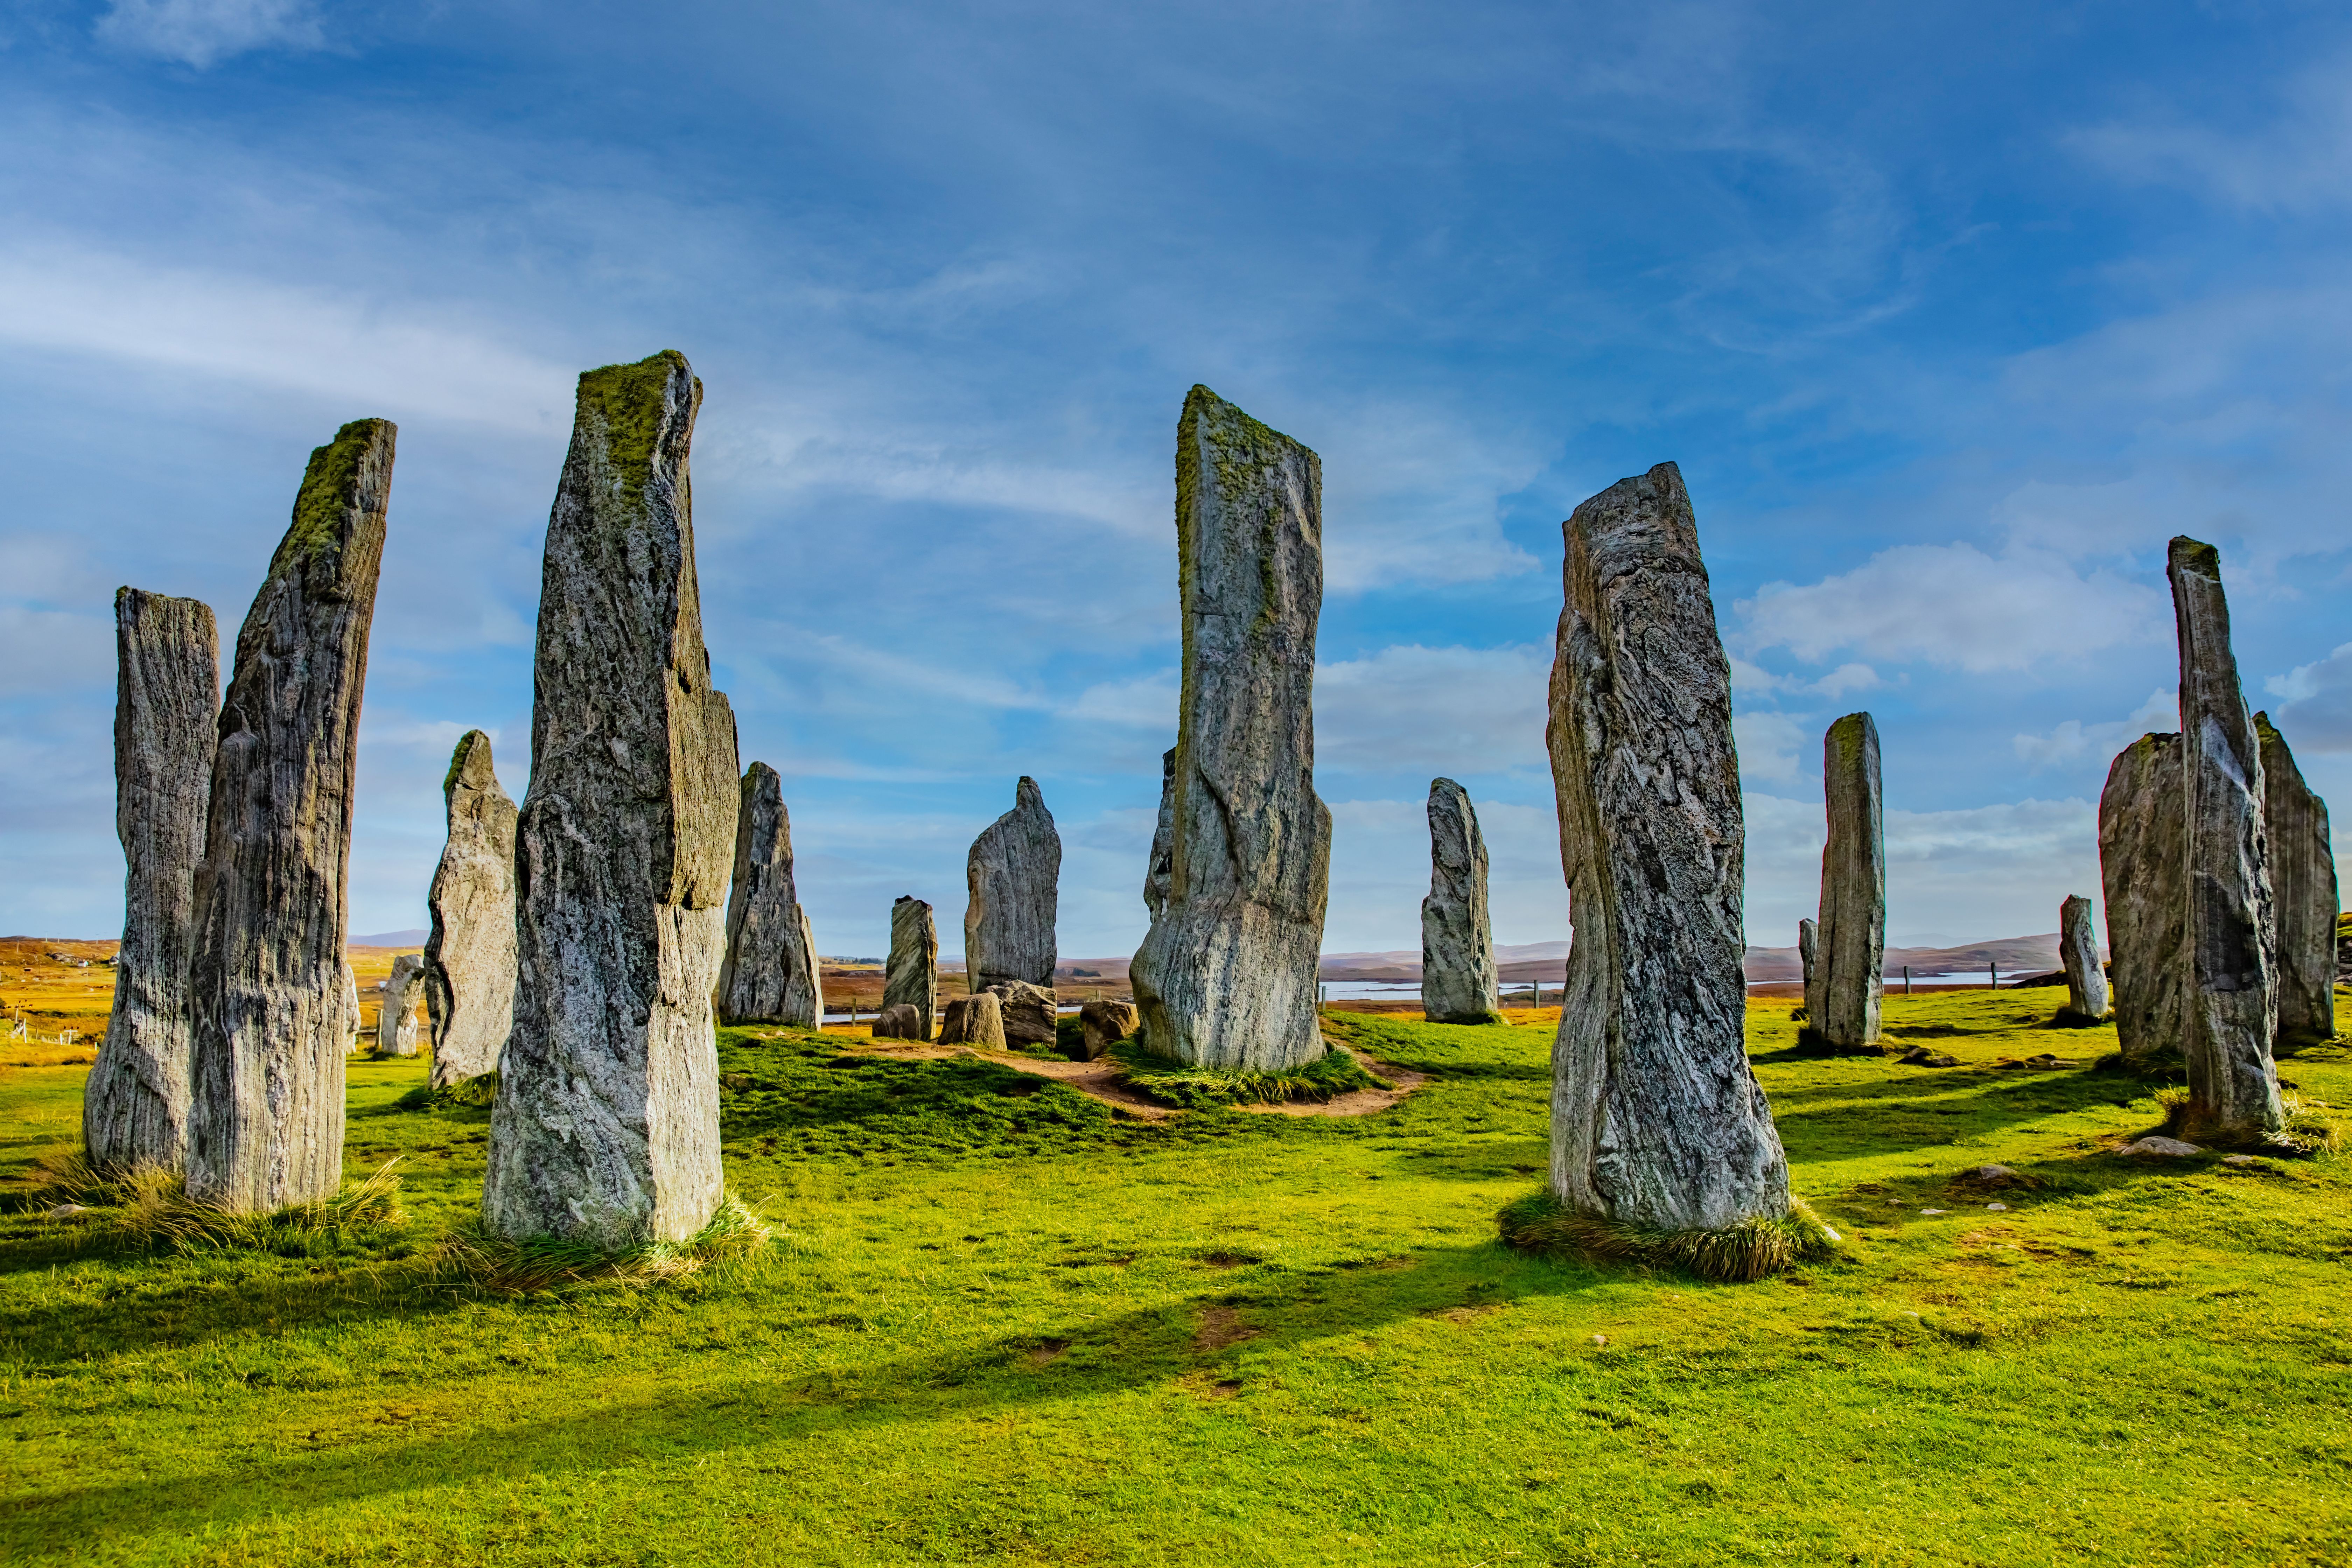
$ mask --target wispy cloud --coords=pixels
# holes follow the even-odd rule
[[[202,70],[223,59],[257,49],[314,50],[324,47],[324,33],[313,0],[110,0],[109,10],[96,23],[96,36],[105,42],[125,48],[178,61]]]

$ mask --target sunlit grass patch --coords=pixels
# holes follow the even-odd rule
[[[1651,1265],[1675,1268],[1717,1282],[1751,1282],[1780,1272],[1796,1262],[1828,1257],[1840,1238],[1800,1199],[1785,1215],[1755,1218],[1720,1228],[1664,1230],[1570,1211],[1546,1189],[1507,1205],[1496,1218],[1505,1243],[1523,1250],[1602,1262]]]
[[[424,1260],[426,1268],[498,1295],[525,1295],[574,1289],[634,1289],[659,1284],[750,1258],[770,1244],[776,1233],[754,1207],[729,1192],[709,1222],[693,1236],[680,1242],[657,1241],[615,1250],[560,1237],[509,1239],[491,1235],[476,1221],[444,1237]]]
[[[1128,1040],[1113,1046],[1110,1051],[1127,1082],[1162,1102],[1180,1109],[1197,1110],[1242,1104],[1276,1104],[1297,1101],[1327,1103],[1343,1094],[1363,1089],[1388,1089],[1394,1085],[1370,1072],[1349,1048],[1335,1046],[1320,1058],[1297,1068],[1277,1072],[1190,1066],[1151,1055],[1139,1040]]]

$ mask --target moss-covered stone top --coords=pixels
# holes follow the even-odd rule
[[[298,562],[316,558],[341,548],[346,512],[364,503],[359,490],[364,459],[375,441],[388,439],[394,427],[388,420],[366,417],[345,424],[331,442],[312,450],[296,500],[289,528],[272,561],[272,574]]]
[[[607,431],[607,460],[628,499],[638,500],[647,480],[665,422],[668,385],[675,375],[693,379],[688,363],[679,351],[665,350],[635,363],[609,365],[583,373],[578,383],[577,407],[583,416],[593,407]]]
[[[2183,569],[2219,579],[2220,575],[2219,552],[2215,546],[2184,536],[2178,536],[2169,542],[2168,556],[2172,563]]]
[[[445,797],[454,789],[478,748],[488,748],[490,742],[486,731],[472,730],[465,733],[457,742],[444,784]]]

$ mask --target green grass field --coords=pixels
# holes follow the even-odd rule
[[[394,1110],[423,1063],[353,1065],[351,1172],[404,1157],[409,1225],[260,1253],[124,1253],[69,1222],[18,1211],[0,1219],[0,1558],[13,1563],[641,1564],[971,1563],[1459,1565],[1520,1563],[2340,1564],[2352,1559],[2352,1210],[2345,1160],[2137,1163],[2105,1152],[2160,1120],[2148,1085],[2089,1068],[2113,1031],[2042,1029],[2059,992],[1890,998],[1890,1034],[1952,1052],[1954,1068],[1796,1056],[1787,1002],[1755,1006],[1750,1044],[1804,1195],[1848,1240],[1838,1258],[1744,1287],[1521,1258],[1495,1242],[1495,1213],[1541,1180],[1549,1027],[1444,1027],[1343,1015],[1333,1030],[1433,1080],[1400,1107],[1359,1121],[1205,1110],[1147,1126],[1073,1091],[982,1060],[841,1062],[838,1038],[723,1037],[730,1180],[781,1232],[761,1258],[656,1288],[500,1299],[426,1268],[433,1235],[474,1206],[489,1113]],[[82,1068],[0,1070],[0,1176],[73,1143]],[[2308,1102],[2352,1104],[2352,1062],[2333,1047],[2281,1064]],[[1953,1182],[1983,1162],[2008,1163],[2039,1184],[1989,1194]],[[2046,1050],[2069,1064],[2053,1072],[1995,1066]]]

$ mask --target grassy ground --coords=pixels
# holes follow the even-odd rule
[[[2085,1069],[2113,1032],[2042,1030],[2057,994],[1959,993],[1887,1002],[1890,1032],[1948,1049],[1958,1068],[1796,1057],[1785,1001],[1756,1006],[1751,1044],[1803,1193],[1852,1243],[1840,1259],[1743,1287],[1525,1259],[1493,1241],[1495,1211],[1539,1180],[1549,1027],[1447,1028],[1362,1015],[1333,1023],[1379,1058],[1434,1076],[1401,1107],[1358,1121],[1204,1110],[1147,1127],[1066,1089],[982,1060],[859,1061],[838,1037],[727,1036],[729,1179],[784,1230],[763,1260],[650,1290],[502,1300],[430,1281],[415,1252],[476,1201],[488,1112],[392,1110],[423,1062],[352,1064],[352,1171],[404,1156],[410,1227],[296,1255],[116,1255],[45,1216],[0,1218],[0,1555],[12,1563],[2340,1563],[2352,1557],[2352,1217],[2343,1162],[2135,1163],[2103,1152],[2159,1120],[2146,1085]],[[81,1068],[0,1070],[0,1154],[10,1169],[72,1139]],[[2352,1104],[2352,1065],[2333,1047],[2282,1065],[2308,1099]],[[1982,1162],[2009,1163],[2042,1184],[1992,1194],[1952,1184]],[[2048,1050],[2072,1065],[2042,1073],[1994,1065]]]

